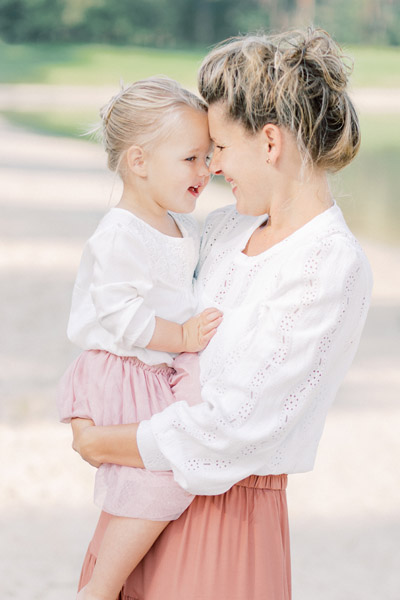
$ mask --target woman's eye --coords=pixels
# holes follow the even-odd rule
[[[222,151],[224,148],[224,146],[217,145],[216,148],[217,149],[220,151]]]

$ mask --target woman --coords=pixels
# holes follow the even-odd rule
[[[337,46],[325,31],[311,30],[274,36],[246,36],[228,41],[210,51],[199,72],[199,91],[209,106],[209,128],[215,146],[210,171],[222,175],[231,184],[237,207],[228,207],[211,214],[205,226],[197,280],[201,306],[216,306],[224,312],[224,321],[200,359],[203,403],[192,408],[180,401],[143,423],[98,429],[75,422],[75,447],[92,465],[106,462],[173,471],[176,481],[185,489],[198,496],[187,511],[166,529],[126,583],[122,598],[152,600],[287,600],[291,597],[289,543],[285,489],[287,474],[311,470],[327,412],[356,352],[370,299],[371,279],[369,264],[332,198],[326,175],[347,165],[358,151],[360,137],[357,116],[346,91],[348,75]],[[103,513],[85,561],[81,585],[87,583],[108,518]]]

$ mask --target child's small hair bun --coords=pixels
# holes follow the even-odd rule
[[[100,116],[104,124],[107,125],[111,114],[113,110],[115,105],[123,96],[125,92],[125,88],[124,84],[122,80],[120,80],[120,91],[111,98],[107,104],[103,106],[100,110]]]

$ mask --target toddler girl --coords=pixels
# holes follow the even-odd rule
[[[69,338],[84,350],[68,369],[60,383],[58,401],[61,420],[68,423],[74,417],[89,418],[99,425],[139,422],[175,401],[200,402],[200,395],[196,352],[204,348],[215,333],[222,318],[221,312],[211,307],[195,317],[196,300],[193,290],[193,274],[198,258],[199,239],[195,222],[185,214],[194,210],[197,198],[209,180],[208,157],[210,146],[206,104],[169,78],[150,78],[136,83],[118,93],[101,112],[103,139],[110,169],[119,173],[123,182],[123,192],[119,204],[107,213],[85,246],[74,289],[68,331]],[[91,581],[78,595],[78,599],[115,599],[128,575],[141,559],[170,520],[177,519],[194,498],[175,483],[171,472],[154,472],[104,463],[96,473],[95,502],[112,515]]]

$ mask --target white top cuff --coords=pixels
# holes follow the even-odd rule
[[[140,422],[137,432],[137,441],[138,449],[146,469],[151,470],[167,471],[171,470],[171,465],[162,453],[158,450],[158,444],[153,432],[150,420]]]

